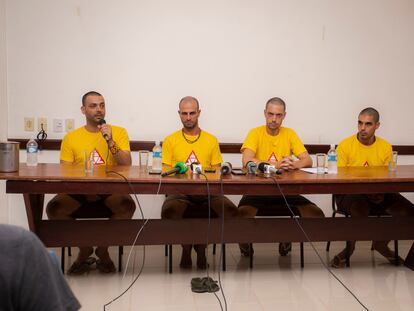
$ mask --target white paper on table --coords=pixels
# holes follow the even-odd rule
[[[314,167],[310,168],[301,168],[300,170],[304,171],[305,172],[313,174],[317,174],[317,167]],[[328,172],[328,170],[326,167],[325,169],[325,174],[329,173]]]

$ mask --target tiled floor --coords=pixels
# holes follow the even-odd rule
[[[294,245],[293,253],[286,257],[278,257],[276,244],[255,244],[254,270],[249,269],[248,259],[240,257],[237,245],[232,244],[227,246],[227,272],[221,272],[222,287],[227,301],[227,310],[345,310],[365,310],[325,269],[309,245],[305,245],[305,269],[300,269],[298,244]],[[205,276],[205,272],[195,269],[188,271],[179,269],[180,246],[174,246],[174,274],[167,273],[167,263],[163,246],[148,246],[146,250],[146,261],[142,274],[129,291],[118,300],[107,306],[105,310],[150,310],[154,311],[165,310],[177,311],[196,310],[220,310],[218,299],[212,294],[197,294],[190,291],[190,280],[194,277]],[[397,267],[390,265],[378,254],[370,251],[370,242],[359,242],[351,263],[351,268],[337,269],[332,270],[354,293],[366,306],[369,310],[414,310],[414,272],[403,266]],[[124,279],[122,273],[103,275],[95,271],[83,276],[67,276],[68,282],[83,306],[82,310],[104,310],[104,304],[109,302],[127,288],[140,268],[142,261],[142,247],[136,247],[135,265],[132,257]],[[325,253],[325,243],[316,243],[317,249],[325,261],[339,251],[343,243],[332,243],[330,254]],[[210,274],[214,279],[218,279],[217,264],[219,254],[210,257]],[[403,240],[400,244],[400,255],[405,256],[412,242]],[[111,248],[112,258],[117,258],[117,248]],[[130,248],[125,249],[124,262],[125,266]],[[219,297],[225,310],[224,297],[218,292]]]

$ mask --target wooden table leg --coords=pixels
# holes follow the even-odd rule
[[[36,233],[37,231],[37,225],[42,219],[43,212],[44,198],[44,194],[23,194],[24,198],[25,206],[28,219],[29,228],[32,232]]]

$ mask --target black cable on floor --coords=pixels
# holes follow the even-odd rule
[[[210,190],[209,181],[207,177],[204,173],[199,174],[202,175],[206,180],[207,191],[208,197],[208,224],[206,240],[207,247],[208,247],[210,231],[211,227],[211,195]],[[220,299],[217,295],[216,292],[213,292],[214,296],[215,296],[219,303],[220,307],[221,310],[224,311],[221,300]],[[209,278],[209,266],[207,258],[208,258],[207,253],[206,255],[206,265],[207,263],[206,272],[207,278]]]
[[[321,263],[330,274],[349,292],[354,298],[365,310],[370,311],[351,290],[337,277],[335,273],[334,274],[328,265],[326,265],[326,264],[315,247],[313,243],[310,239],[308,235],[303,228],[297,218],[290,206],[281,188],[279,183],[275,177],[271,176],[271,178],[277,186],[277,187],[283,198],[285,203],[297,225],[302,232],[306,239],[310,244],[313,250],[319,259]]]
[[[220,189],[222,201],[221,230],[221,247],[219,259],[219,264],[222,263],[223,257],[223,253],[224,233],[224,197],[223,178],[223,173],[221,173],[220,176]],[[218,275],[220,290],[222,294],[224,302],[225,310],[227,311],[227,301],[223,288],[221,281],[221,270],[219,266],[218,271]]]
[[[103,310],[105,311],[107,306],[108,306],[119,299],[125,294],[129,291],[136,282],[142,273],[143,270],[145,265],[146,253],[146,248],[144,244],[143,247],[143,257],[141,267],[137,275],[131,283],[123,292],[103,306]],[[115,174],[119,176],[125,180],[130,188],[130,189],[134,196],[136,201],[139,208],[142,219],[143,220],[144,220],[144,216],[142,208],[140,204],[135,190],[133,186],[129,180],[123,175],[117,172],[113,171],[106,171],[107,174]],[[138,239],[146,224],[148,223],[149,219],[146,219],[140,228],[136,235],[128,257],[128,261],[134,247]],[[161,177],[160,179],[157,194],[159,193],[161,185]]]

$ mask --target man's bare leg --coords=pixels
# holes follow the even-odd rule
[[[105,199],[104,204],[112,211],[112,215],[110,219],[131,219],[135,211],[135,203],[129,195],[112,195]],[[108,250],[108,246],[98,246],[95,251],[96,256],[100,259],[97,262],[97,267],[100,272],[105,273],[112,273],[116,271],[115,266],[113,262],[110,257]]]
[[[74,220],[71,216],[81,205],[78,201],[66,194],[58,194],[47,204],[46,211],[48,218],[52,220]],[[82,273],[86,272],[87,268],[84,264],[93,252],[93,247],[79,247],[79,252],[77,258],[68,271],[70,273]]]

